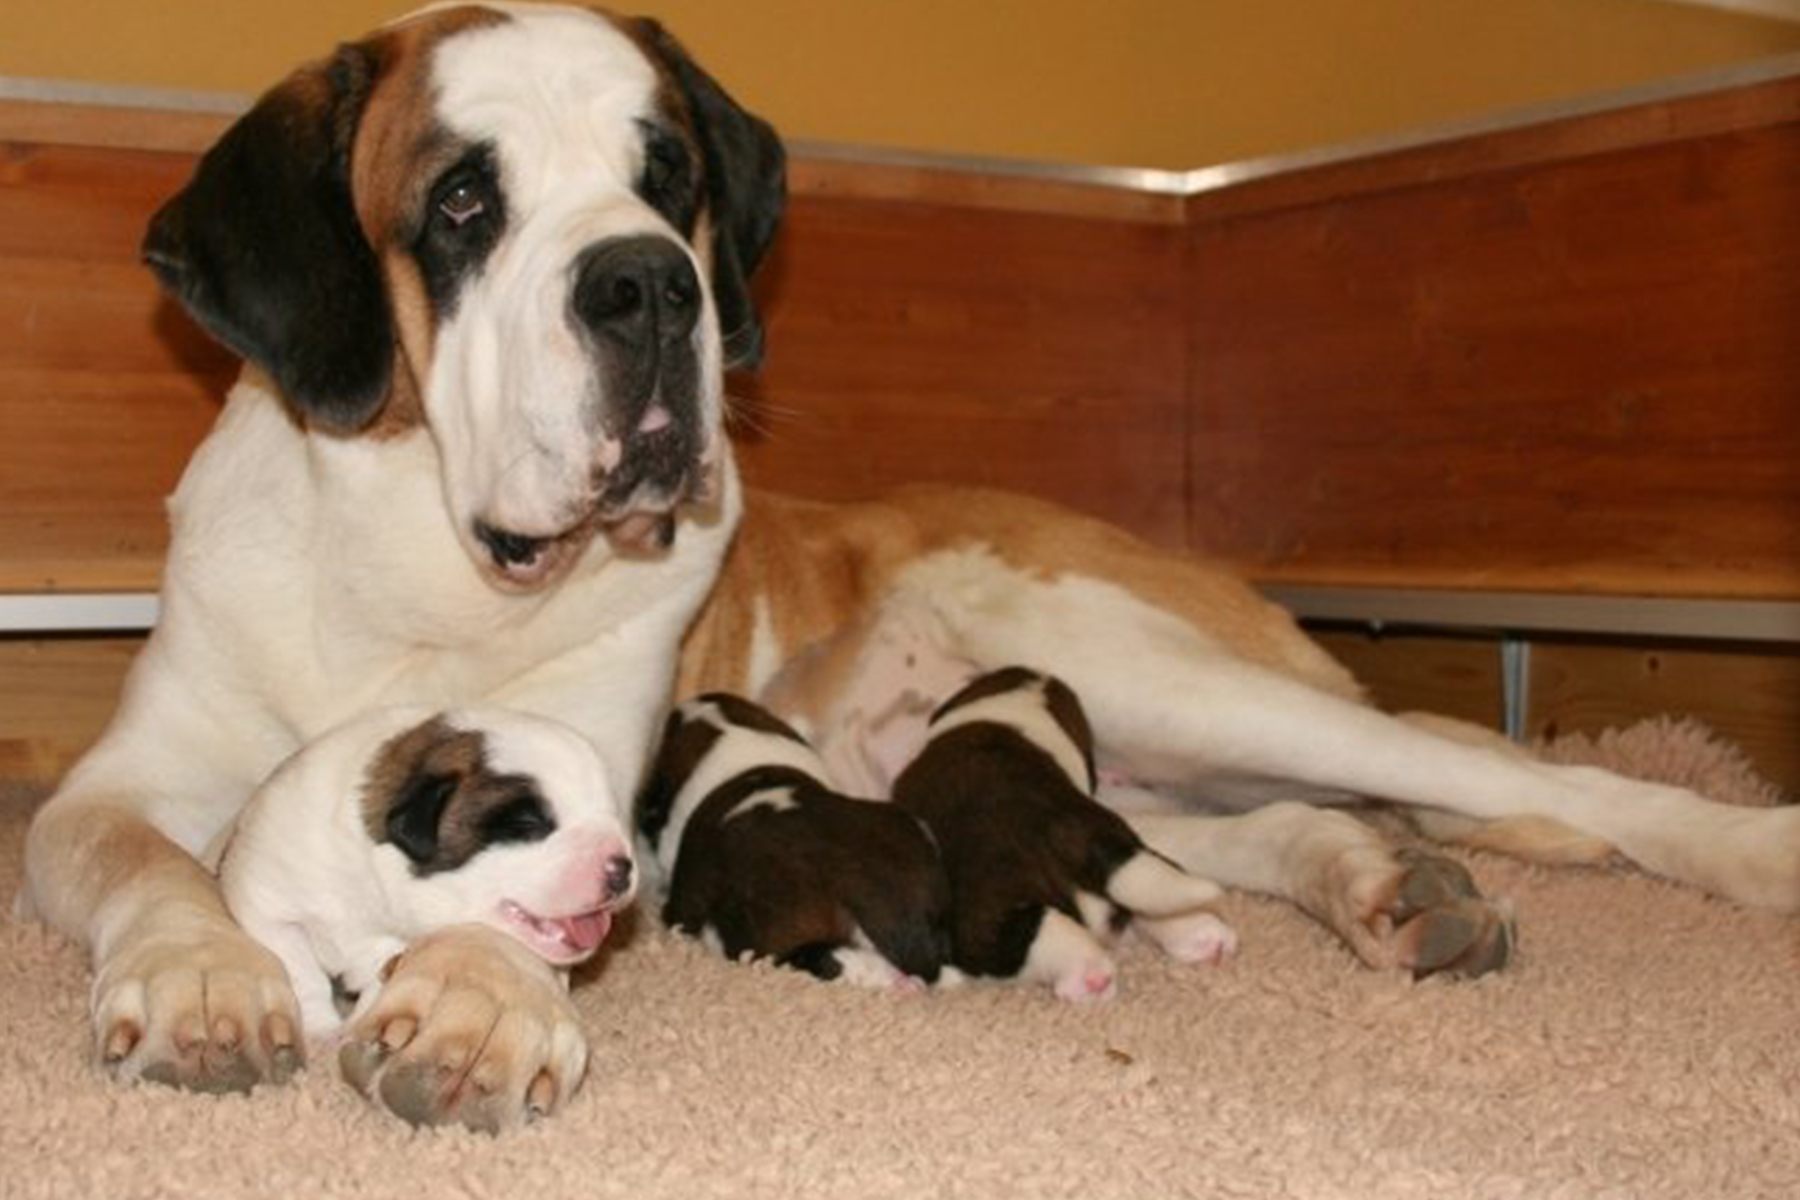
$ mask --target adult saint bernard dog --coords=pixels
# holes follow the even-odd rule
[[[1746,810],[1591,770],[1549,766],[1475,733],[1385,717],[1282,613],[1215,568],[1152,551],[1121,532],[1025,498],[920,488],[865,506],[829,506],[741,490],[721,428],[723,370],[756,360],[761,334],[745,283],[773,237],[783,201],[783,153],[770,127],[738,107],[657,25],[579,9],[498,5],[432,8],[374,33],[282,82],[229,130],[150,226],[143,255],[169,292],[248,364],[175,493],[161,621],[135,666],[113,724],[33,821],[27,850],[28,906],[93,950],[95,1053],[111,1074],[216,1090],[284,1078],[304,1054],[295,999],[277,959],[235,927],[195,856],[277,764],[325,729],[375,704],[500,705],[559,717],[595,741],[618,795],[634,795],[672,694],[727,689],[772,702],[863,783],[888,779],[934,703],[983,670],[1018,662],[1062,677],[1088,707],[1115,797],[1152,806],[1132,819],[1145,839],[1198,875],[1289,899],[1336,931],[1371,967],[1479,971],[1503,961],[1511,940],[1503,915],[1442,859],[1399,853],[1362,822],[1316,801],[1376,796],[1457,818],[1464,836],[1545,860],[1610,855],[1750,905],[1800,907],[1800,808]],[[575,1009],[482,930],[458,926],[413,943],[350,1033],[347,1076],[378,1102],[413,1120],[502,1127],[563,1104],[580,1083]]]

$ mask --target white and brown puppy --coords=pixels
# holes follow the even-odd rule
[[[840,795],[827,785],[824,764],[800,735],[765,709],[731,694],[708,694],[682,704],[669,716],[662,745],[639,805],[638,823],[669,883],[664,917],[669,925],[706,941],[734,960],[747,954],[834,980],[876,987],[908,987],[938,982],[948,951],[948,886],[931,837],[917,818],[889,804]]]
[[[1236,935],[1206,908],[1222,894],[1215,884],[1188,874],[1144,845],[1122,818],[1093,800],[1096,778],[1091,731],[1076,694],[1060,681],[1019,666],[984,674],[950,698],[932,716],[925,748],[894,782],[893,801],[925,822],[939,846],[952,885],[952,961],[957,968],[974,976],[1013,977],[1048,983],[1062,999],[1103,999],[1114,992],[1116,971],[1102,942],[1134,922],[1169,953],[1185,961],[1218,961],[1236,951]]]
[[[220,883],[229,908],[241,926],[279,956],[298,997],[306,1033],[316,1037],[337,1031],[342,1015],[335,1001],[374,989],[386,964],[424,934],[452,925],[483,924],[507,934],[554,968],[566,968],[593,955],[636,890],[635,865],[624,821],[592,744],[567,725],[541,716],[495,708],[442,711],[406,706],[373,710],[325,734],[282,765],[248,803],[221,849]]]

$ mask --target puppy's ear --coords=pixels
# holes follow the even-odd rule
[[[212,335],[271,375],[299,417],[330,431],[352,432],[374,418],[387,391],[395,348],[390,312],[375,253],[362,233],[353,208],[349,176],[351,143],[379,67],[374,50],[352,44],[321,64],[302,69],[264,96],[202,159],[191,182],[154,216],[142,246],[143,257],[162,284]]]
[[[712,289],[719,316],[727,367],[755,368],[763,356],[763,331],[748,282],[773,240],[785,206],[785,150],[771,125],[740,107],[713,78],[695,64],[678,42],[655,19],[638,18],[635,23],[642,44],[659,57],[682,94],[704,159],[704,185],[712,226]]]
[[[438,852],[442,819],[446,808],[461,782],[460,775],[434,772],[420,772],[408,779],[395,797],[386,814],[384,828],[387,840],[393,844],[416,866],[431,862]]]
[[[639,830],[654,848],[660,849],[661,836],[671,818],[675,802],[699,765],[724,732],[709,720],[694,719],[690,706],[682,706],[671,712],[665,724],[659,748],[636,802],[636,823]]]

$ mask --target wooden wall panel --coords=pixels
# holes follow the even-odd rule
[[[1309,630],[1320,644],[1352,672],[1367,690],[1371,702],[1388,712],[1424,711],[1457,718],[1494,730],[1503,728],[1503,701],[1499,645],[1493,637],[1403,632],[1372,633],[1364,629],[1345,627],[1316,627]]]
[[[1744,748],[1761,771],[1796,797],[1800,792],[1800,651],[1800,647],[1601,643],[1570,640],[1533,644],[1528,728],[1535,737],[1560,732],[1594,732],[1662,714],[1694,716],[1720,735]]]
[[[1294,204],[1197,215],[1193,233],[1194,531],[1197,542],[1266,579],[1293,582],[1769,597],[1800,596],[1800,165],[1800,120],[1343,196],[1324,183]],[[1368,166],[1342,167],[1366,188]]]
[[[1693,717],[1744,751],[1762,774],[1794,796],[1800,796],[1800,744],[1793,735],[1800,726],[1800,647],[1713,643],[1553,637],[1530,641],[1524,730],[1528,741],[1573,733],[1591,734],[1659,716]],[[1504,723],[1499,638],[1399,630],[1375,634],[1351,627],[1313,629],[1318,640],[1365,684],[1373,701],[1386,711],[1435,711],[1499,731]]]
[[[0,426],[6,468],[0,472],[0,590],[66,590],[155,587],[166,539],[162,502],[216,411],[216,399],[236,369],[232,359],[161,300],[149,273],[138,265],[137,244],[149,214],[191,171],[191,155],[7,144],[0,144]]]
[[[866,496],[911,479],[975,482],[1044,494],[1119,522],[1160,543],[1179,547],[1185,540],[1186,417],[1179,230],[1155,223],[947,207],[939,204],[799,196],[786,230],[762,283],[771,355],[761,376],[733,382],[749,413],[739,442],[750,479],[827,499]]]
[[[50,782],[56,779],[101,732],[116,706],[119,688],[143,638],[135,636],[100,637],[0,638],[0,767],[0,779]]]
[[[1125,203],[1106,190],[1010,178],[977,187],[957,171],[797,163],[790,223],[762,280],[772,355],[762,376],[731,381],[745,411],[744,458],[751,479],[830,498],[864,495],[906,479],[958,479],[1031,490],[1116,520],[1165,545],[1199,544],[1269,581],[1787,598],[1800,589],[1800,206],[1800,79],[1770,84],[1272,176],[1175,203]],[[168,152],[0,141],[0,589],[147,585],[155,578],[165,495],[231,373],[232,361],[157,297],[134,252],[144,219],[192,165],[180,129]],[[102,137],[63,121],[72,142]]]

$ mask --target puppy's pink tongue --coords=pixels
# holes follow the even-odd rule
[[[612,919],[610,912],[603,911],[566,918],[560,923],[570,944],[584,953],[590,952],[598,947],[608,934]]]

